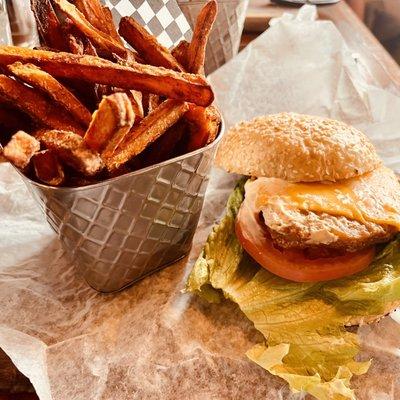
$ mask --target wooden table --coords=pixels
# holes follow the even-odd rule
[[[370,82],[384,88],[390,87],[400,93],[400,69],[398,65],[357,17],[346,3],[342,1],[338,4],[318,7],[319,18],[333,21],[341,32],[351,50],[358,53],[367,66]],[[296,13],[298,8],[277,5],[265,0],[251,0],[242,41],[242,48],[266,29],[271,18],[278,17],[285,12]],[[0,350],[0,400],[37,400],[37,396],[33,393],[33,389],[26,378],[16,370],[9,358]]]
[[[383,88],[392,87],[400,93],[400,67],[347,4],[343,0],[336,4],[317,7],[319,18],[329,20],[335,23],[335,24],[345,39],[350,49],[358,54],[367,67],[370,82]],[[269,0],[250,0],[250,4],[245,24],[245,28],[243,36],[242,46],[246,45],[266,29],[270,19],[281,16],[284,12],[291,13],[296,13],[299,9],[296,7],[277,5]]]

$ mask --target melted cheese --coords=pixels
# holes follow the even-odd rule
[[[295,208],[302,211],[308,211],[320,214],[325,213],[335,216],[341,216],[364,223],[368,221],[383,225],[395,226],[400,231],[400,185],[394,173],[386,167],[380,167],[374,171],[359,177],[334,183],[291,183],[277,178],[260,178],[249,184],[257,186],[256,207],[261,210],[266,205],[276,205],[284,203],[291,208]]]

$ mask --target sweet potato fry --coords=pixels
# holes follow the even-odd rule
[[[55,129],[62,129],[72,131],[77,133],[83,135],[84,131],[81,126],[47,98],[45,96],[17,81],[4,75],[0,75],[0,96],[8,102],[14,105],[27,114],[35,121],[44,126]]]
[[[160,104],[161,103],[160,96],[153,94],[149,93],[145,93],[143,96],[143,100],[142,102],[144,111],[144,115],[148,115],[149,114],[157,108]]]
[[[64,182],[65,178],[64,170],[55,153],[51,150],[44,150],[34,154],[32,158],[32,165],[33,165],[36,177],[42,182],[52,186],[60,186]]]
[[[181,40],[172,50],[171,53],[184,69],[184,71],[188,71],[188,56],[189,42],[185,40]]]
[[[178,71],[183,71],[182,67],[172,55],[169,50],[160,44],[157,39],[136,21],[130,17],[125,17],[120,20],[119,31],[120,35],[144,58],[145,62],[151,65],[160,66]]]
[[[211,104],[214,98],[212,90],[205,78],[199,75],[187,74],[147,65],[132,63],[130,67],[120,65],[97,57],[87,56],[79,56],[61,52],[57,53],[7,46],[2,46],[0,50],[0,66],[4,66],[17,61],[34,63],[57,78],[72,78],[97,83],[101,83],[122,88],[133,89],[161,95],[178,100],[191,102],[198,105],[207,106]]]
[[[188,109],[188,104],[175,100],[168,99],[161,104],[158,108],[142,120],[139,125],[135,126],[124,141],[119,147],[113,156],[105,160],[106,166],[109,171],[113,171],[139,154],[148,146],[162,135],[170,127],[177,122]]]
[[[112,38],[123,45],[123,42],[121,38],[118,33],[117,29],[114,22],[111,10],[106,6],[102,6],[103,13],[104,17],[104,29],[102,29],[105,33],[109,34]]]
[[[35,17],[39,34],[41,39],[42,44],[51,48],[63,51],[67,50],[67,43],[63,35],[63,31],[60,23],[52,5],[50,0],[31,0],[31,7]]]
[[[18,62],[9,66],[9,70],[19,79],[40,90],[50,96],[56,103],[62,107],[80,122],[82,126],[86,128],[89,126],[91,119],[91,113],[69,90],[49,74],[33,64],[23,64]]]
[[[32,157],[36,152],[40,150],[40,145],[39,141],[32,136],[22,131],[18,131],[18,132],[14,134],[8,144],[4,147],[3,152],[4,157],[12,163],[18,168],[23,169],[27,167]]]
[[[188,71],[194,73],[204,73],[204,69],[205,55],[208,38],[217,15],[218,8],[216,0],[210,0],[203,8],[197,18],[191,42],[188,49]]]
[[[84,54],[84,45],[82,39],[71,33],[69,34],[68,35],[68,43],[69,51],[73,54]],[[45,49],[36,49],[39,50],[47,50]]]
[[[103,6],[99,0],[74,0],[73,3],[89,22],[92,25],[99,30],[113,37],[117,41],[122,44],[122,42],[116,30],[112,17],[110,10],[107,7]]]
[[[86,176],[94,176],[102,170],[103,164],[100,155],[96,152],[88,148],[84,142],[81,136],[68,131],[50,130],[41,133],[38,138],[44,145],[48,149],[52,150],[60,160],[74,169],[82,173]]]
[[[118,42],[109,35],[94,27],[77,8],[66,0],[54,0],[54,2],[59,11],[72,20],[78,30],[86,36],[100,49],[109,55],[113,53],[123,56],[126,54],[126,48],[119,42]]]
[[[107,158],[112,155],[120,143],[129,132],[133,125],[135,118],[131,103],[128,97],[125,93],[116,93],[103,98],[97,111],[93,114],[93,118],[88,130],[84,137],[85,144],[91,149],[101,153],[102,158]]]
[[[139,121],[144,117],[144,113],[142,99],[143,96],[141,92],[133,90],[129,90],[125,92],[129,99],[131,103],[135,117],[135,123]]]
[[[213,105],[206,108],[191,105],[188,111],[185,115],[185,119],[189,122],[190,128],[190,139],[189,139],[187,151],[190,152],[203,147],[215,140],[218,134],[219,128],[221,121],[221,117],[218,111]]]

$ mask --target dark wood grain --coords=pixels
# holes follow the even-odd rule
[[[338,4],[327,6],[321,6],[318,10],[320,18],[330,20],[334,22],[345,39],[347,44],[352,51],[357,52],[367,67],[368,80],[373,83],[383,88],[389,87],[400,92],[400,68],[397,64],[346,3],[342,1]],[[274,4],[267,0],[251,0],[242,40],[242,48],[266,29],[271,18],[279,17],[285,12],[296,13],[298,9]],[[38,400],[37,396],[32,393],[33,389],[26,377],[17,371],[8,357],[0,349],[0,400]]]

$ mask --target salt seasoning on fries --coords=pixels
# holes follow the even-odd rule
[[[130,66],[124,66],[95,56],[80,56],[62,52],[54,52],[7,46],[1,46],[0,51],[0,67],[9,65],[17,61],[34,64],[56,77],[74,79],[124,88],[150,92],[179,100],[191,102],[203,106],[207,106],[211,104],[214,98],[211,88],[204,77],[194,74],[183,73],[138,63],[131,63]]]
[[[91,176],[95,175],[101,171],[103,167],[103,163],[98,153],[88,148],[81,137],[71,132],[55,130],[46,131],[39,135],[40,142],[43,143],[46,148],[51,150],[66,164],[80,172],[86,176]]]
[[[173,48],[171,52],[172,56],[184,67],[184,70],[188,71],[188,51],[190,43],[185,40],[183,40],[178,43],[178,45]]]
[[[113,156],[106,160],[106,167],[111,171],[116,169],[139,154],[149,145],[162,135],[169,128],[177,122],[184,114],[188,109],[187,103],[185,103],[170,99],[163,102],[160,106],[141,121],[139,125],[132,130],[126,140],[122,143]]]
[[[41,47],[35,50],[8,46],[0,46],[0,101],[17,116],[21,113],[28,116],[13,124],[0,124],[14,131],[23,129],[27,132],[16,132],[9,141],[9,132],[0,138],[4,146],[3,155],[17,167],[33,175],[42,183],[53,186],[76,186],[89,184],[163,161],[204,146],[216,139],[221,121],[218,111],[211,105],[214,98],[212,90],[204,75],[204,62],[207,40],[217,12],[216,2],[212,0],[204,8],[198,18],[191,43],[182,40],[172,51],[161,45],[153,35],[131,18],[123,18],[118,30],[113,23],[111,11],[98,0],[31,0],[41,40]],[[133,47],[127,48],[119,34]]]
[[[91,120],[91,114],[89,110],[64,86],[49,74],[32,64],[23,64],[19,62],[9,66],[9,70],[19,79],[49,95],[54,101],[54,102],[62,107],[81,123],[83,127],[88,127]]]
[[[206,47],[211,30],[217,15],[217,4],[216,0],[212,0],[204,6],[197,18],[192,40],[188,47],[188,71],[194,73],[204,73],[204,68]]]
[[[25,112],[33,118],[36,122],[49,128],[65,130],[69,130],[81,135],[84,135],[84,129],[75,121],[73,117],[69,115],[58,107],[45,96],[37,91],[11,78],[4,75],[0,75],[0,96],[2,97],[11,104],[15,104],[17,108]]]
[[[50,0],[31,0],[31,7],[34,13],[38,30],[42,45],[50,48],[57,49],[61,51],[67,51],[68,49],[67,40],[64,34],[60,21],[58,19],[52,4]]]
[[[182,67],[172,55],[168,49],[161,45],[153,35],[152,35],[143,27],[131,17],[125,17],[121,19],[119,31],[121,35],[132,47],[136,49],[146,62],[152,65],[160,66],[178,71],[183,71]]]
[[[99,106],[98,110],[94,113],[92,121],[84,137],[85,144],[91,149],[101,153],[102,158],[108,158],[113,154],[123,139],[127,136],[131,129],[135,120],[135,115],[129,97],[124,93],[116,93],[112,95],[104,97]]]

